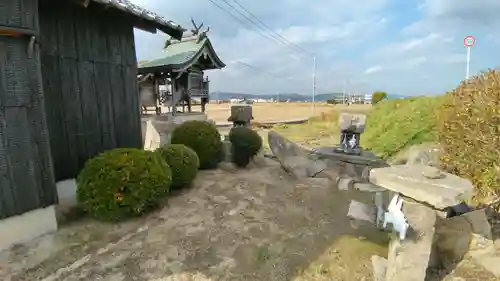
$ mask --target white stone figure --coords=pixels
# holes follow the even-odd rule
[[[355,135],[353,135],[349,141],[349,145],[351,149],[352,149],[356,148],[357,140]]]
[[[404,240],[406,238],[406,234],[409,226],[402,210],[403,199],[397,193],[392,199],[388,207],[388,211],[384,215],[384,220],[383,227],[385,228],[389,222],[392,224],[393,228],[399,235],[400,240]]]

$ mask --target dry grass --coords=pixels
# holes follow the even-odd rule
[[[445,169],[458,175],[472,180],[476,187],[477,195],[487,197],[500,195],[500,167],[499,163],[500,153],[500,71],[492,70],[478,75],[463,83],[445,97],[445,103],[439,112],[438,117],[439,141],[443,146],[445,152],[442,158]]]
[[[265,122],[290,120],[305,119],[311,117],[312,113],[312,103],[257,103],[252,105],[254,120],[256,122]],[[218,123],[222,123],[227,122],[227,119],[230,115],[231,104],[209,104],[207,108],[208,117]],[[353,105],[349,107],[341,105],[329,105],[325,103],[316,103],[314,111],[314,115],[319,115],[322,113],[327,113],[335,109],[341,110],[347,108],[352,111],[365,111],[372,106],[370,105]]]

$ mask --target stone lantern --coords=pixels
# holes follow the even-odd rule
[[[250,127],[251,123],[251,120],[253,120],[252,110],[252,106],[247,104],[243,104],[239,105],[235,105],[231,106],[231,115],[228,119],[228,121],[233,122],[233,127],[242,126]]]

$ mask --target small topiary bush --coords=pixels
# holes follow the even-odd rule
[[[151,210],[157,206],[160,199],[169,192],[171,184],[171,170],[167,163],[156,153],[139,149],[127,148],[120,148],[105,152],[87,161],[77,178],[77,199],[86,213],[97,219],[108,221],[117,221],[141,215]]]
[[[262,139],[259,134],[255,131],[246,127],[242,126],[232,128],[229,134],[229,139],[231,143],[232,147],[232,160],[235,165],[239,167],[246,167],[250,162],[253,157],[259,152],[262,147]]]
[[[171,144],[183,144],[194,150],[198,156],[200,165],[200,169],[209,169],[216,168],[218,163],[222,161],[224,156],[223,152],[221,136],[215,124],[205,121],[192,120],[194,121],[187,121],[176,127],[172,133],[171,140]]]
[[[189,186],[196,176],[199,168],[199,160],[198,156],[195,151],[188,147],[182,144],[170,144],[157,149],[157,151],[168,164],[172,171],[172,188],[179,188]]]
[[[491,70],[465,81],[454,90],[446,95],[444,104],[438,114],[438,121],[439,141],[445,151],[442,160],[445,170],[474,181],[479,197],[500,194],[500,167],[499,163],[500,153],[500,70]]]

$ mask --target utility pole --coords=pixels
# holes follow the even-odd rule
[[[314,116],[315,112],[315,104],[316,86],[316,57],[314,54],[313,59],[313,66],[312,83],[312,101],[311,116]]]
[[[343,86],[342,97],[342,104],[345,104],[346,88],[346,86],[347,82],[345,81]]]

